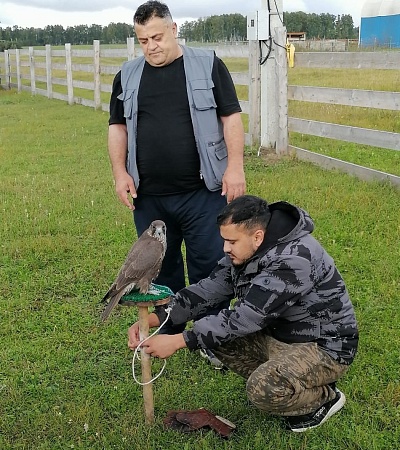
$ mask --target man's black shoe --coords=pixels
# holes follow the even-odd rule
[[[297,416],[291,416],[285,417],[288,426],[291,431],[298,432],[303,432],[312,429],[321,425],[330,417],[341,409],[344,405],[346,400],[345,396],[339,389],[335,388],[336,396],[334,399],[329,401],[323,405],[314,412],[309,414]]]

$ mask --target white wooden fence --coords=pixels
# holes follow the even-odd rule
[[[81,50],[78,46],[72,48],[71,44],[65,44],[65,50],[52,49],[50,45],[46,45],[45,50],[35,49],[31,47],[24,49],[8,50],[0,54],[0,85],[6,89],[16,88],[20,91],[30,91],[33,95],[38,94],[52,98],[66,101],[70,104],[80,104],[109,112],[109,95],[112,90],[112,78],[120,70],[123,60],[129,60],[141,54],[141,50],[135,49],[133,38],[127,40],[127,47],[123,49],[113,49],[101,48],[99,41],[94,41],[92,50]],[[249,51],[248,45],[228,46],[215,47],[216,52],[225,57],[248,57]],[[249,72],[243,73],[232,73],[232,77],[235,84],[250,85],[257,83],[256,89],[259,89],[259,80],[249,80]],[[259,127],[253,125],[253,118],[251,118],[249,128],[253,134],[246,133],[246,143],[250,145],[259,140]],[[243,114],[250,114],[250,101],[240,101]],[[102,62],[110,59],[121,58],[121,65],[111,65]],[[89,74],[93,81],[81,81],[82,74]],[[63,72],[63,77],[55,77],[53,72]],[[86,90],[85,95],[76,95],[77,90]],[[66,93],[59,92],[62,86]],[[105,102],[105,96],[101,93],[108,94]],[[81,60],[86,63],[77,63]],[[259,119],[255,123],[259,125]],[[43,87],[38,87],[39,83]]]
[[[288,86],[288,98],[293,100],[370,108],[400,111],[400,92],[390,92],[350,89],[343,89],[300,86]],[[400,151],[400,133],[396,133],[334,124],[289,117],[288,122],[289,131],[327,138]],[[296,66],[312,68],[373,69],[400,69],[400,52],[360,53],[296,53]],[[400,188],[400,177],[390,174],[343,161],[289,145],[288,149],[296,154],[299,159],[310,161],[329,169],[335,168],[367,180],[385,180]]]
[[[99,41],[95,41],[91,50],[72,49],[70,44],[65,44],[65,50],[55,50],[47,45],[45,50],[27,49],[6,51],[3,55],[3,65],[0,58],[0,75],[2,87],[8,89],[29,90],[34,94],[38,94],[104,110],[109,111],[108,96],[112,89],[111,80],[120,67],[103,63],[108,58],[132,59],[136,56],[133,41],[129,39],[126,49],[101,49]],[[319,154],[287,144],[288,131],[400,151],[400,133],[396,133],[334,124],[291,117],[288,118],[286,100],[323,103],[400,111],[400,92],[387,92],[302,86],[288,86],[286,72],[282,66],[285,50],[280,46],[275,46],[276,69],[279,74],[280,85],[276,89],[277,95],[281,98],[278,123],[281,143],[277,147],[280,153],[291,152],[296,154],[299,159],[307,160],[329,169],[336,168],[364,179],[386,180],[400,188],[400,177]],[[231,73],[235,85],[249,85],[249,100],[240,102],[244,114],[248,114],[249,125],[245,143],[256,146],[260,141],[260,74],[258,60],[258,46],[256,42],[251,42],[247,45],[213,47],[219,57],[249,57],[249,72]],[[337,52],[321,53],[296,53],[295,63],[297,67],[321,68],[378,69],[393,69],[400,70],[400,52],[355,53]],[[94,81],[80,81],[73,77],[76,72],[89,73]],[[77,88],[91,91],[92,98],[74,95]],[[53,71],[65,71],[66,76],[62,78],[53,77]],[[54,86],[66,86],[67,94],[55,91]],[[84,58],[85,64],[76,64],[77,58]],[[39,82],[46,88],[36,87]],[[108,75],[109,80],[104,82]],[[107,97],[103,102],[106,93]]]
[[[4,72],[0,72],[2,86],[7,89],[16,88],[20,91],[25,90],[52,98],[63,100],[71,104],[75,103],[93,107],[97,109],[108,109],[108,104],[102,104],[100,92],[111,93],[111,84],[102,84],[100,75],[115,74],[121,67],[101,64],[101,58],[111,58],[132,59],[135,55],[133,40],[128,40],[127,49],[100,49],[99,41],[94,41],[93,50],[72,49],[71,44],[65,44],[65,50],[52,49],[50,45],[46,45],[46,50],[39,50],[34,48],[10,50],[4,52]],[[77,72],[91,74],[93,81],[79,81]],[[90,95],[83,97],[74,95],[74,89],[84,89],[90,91]],[[67,94],[60,93],[53,89],[57,86],[66,86]],[[65,74],[63,78],[53,76],[54,71],[61,71]],[[80,58],[91,61],[84,64],[76,63]],[[38,82],[46,85],[45,89],[36,87]],[[24,68],[29,67],[29,74]],[[61,58],[64,62],[56,62]],[[94,99],[88,98],[90,96]]]

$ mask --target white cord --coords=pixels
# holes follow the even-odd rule
[[[146,341],[159,332],[159,331],[169,319],[170,313],[172,309],[172,306],[170,306],[165,310],[167,314],[167,317],[163,323],[149,336],[141,341],[134,351],[132,362],[132,374],[134,379],[136,383],[142,386],[147,385],[153,382],[158,378],[160,377],[164,370],[166,365],[166,360],[164,359],[164,363],[162,368],[160,372],[153,378],[149,381],[144,383],[140,381],[136,378],[135,371],[135,359],[140,360],[140,355],[139,357],[138,352],[145,341]]]

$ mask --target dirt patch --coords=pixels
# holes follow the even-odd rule
[[[283,157],[283,156],[277,154],[274,149],[269,149],[261,147],[258,152],[259,156],[260,157],[269,165],[276,164],[280,162]]]

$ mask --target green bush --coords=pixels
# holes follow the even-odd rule
[[[0,52],[4,52],[5,50],[12,49],[19,49],[23,47],[17,43],[19,42],[13,41],[0,41]]]

